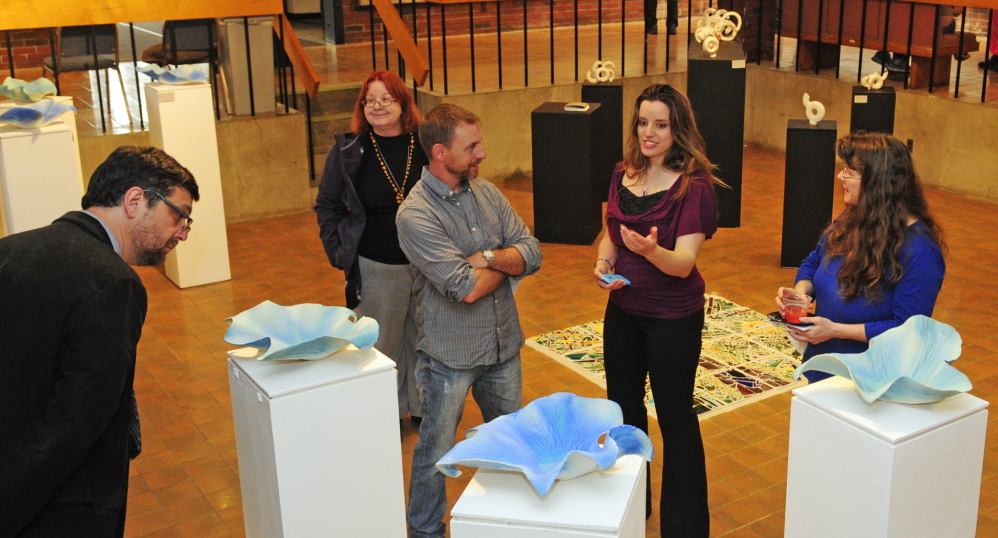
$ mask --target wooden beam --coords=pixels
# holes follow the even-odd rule
[[[270,15],[283,13],[283,0],[58,0],[3,0],[3,6],[0,10],[0,30],[12,30],[127,22],[134,22]]]
[[[314,100],[317,96],[320,80],[311,63],[308,59],[298,38],[291,26],[286,15],[280,19],[284,21],[284,47],[286,52],[294,67],[296,73],[303,84],[308,95]],[[277,16],[273,20],[273,26],[277,36],[281,37],[281,29]]]
[[[412,73],[414,79],[419,86],[424,85],[429,73],[429,66],[422,54],[414,42],[412,37],[391,0],[371,0],[390,35],[395,42],[396,46]]]

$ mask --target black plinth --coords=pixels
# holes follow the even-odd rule
[[[781,261],[781,267],[798,267],[817,244],[822,232],[831,222],[835,177],[835,144],[837,136],[837,125],[835,121],[822,121],[814,127],[806,120],[789,120],[787,132]]]
[[[717,188],[719,211],[719,227],[740,227],[746,73],[745,56],[740,38],[730,42],[722,42],[715,58],[711,58],[694,39],[689,50],[687,93],[693,109],[698,128],[705,140],[709,160],[718,167],[715,175],[732,188]]]
[[[894,87],[885,87],[875,90],[868,89],[862,86],[853,86],[852,91],[852,104],[850,122],[850,132],[855,133],[860,131],[893,134],[894,129],[896,94]]]
[[[601,172],[597,169],[599,148],[596,135],[600,103],[591,103],[588,112],[565,112],[563,102],[548,102],[536,108],[531,115],[533,175],[534,235],[541,242],[586,245],[592,244],[601,231],[601,196],[605,196],[606,189],[597,193],[597,177]]]
[[[599,147],[597,167],[598,173],[595,191],[601,202],[607,201],[608,191],[613,170],[617,163],[623,160],[623,98],[622,83],[616,82],[592,84],[587,81],[582,84],[582,101],[589,103],[601,103],[596,115],[597,128],[596,134]]]

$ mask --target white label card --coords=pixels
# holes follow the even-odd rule
[[[866,95],[855,95],[854,98],[854,103],[859,104],[864,104],[868,103],[868,96]]]
[[[731,68],[734,69],[745,69],[746,65],[746,61],[745,59],[741,59],[739,60],[733,60],[732,63]]]

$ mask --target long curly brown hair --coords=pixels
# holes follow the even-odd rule
[[[659,101],[667,106],[670,114],[670,125],[673,142],[662,162],[662,167],[669,171],[682,173],[681,180],[671,198],[677,199],[682,198],[688,190],[694,173],[705,172],[713,184],[728,187],[712,173],[716,167],[707,158],[704,140],[697,128],[691,106],[687,97],[673,86],[665,84],[653,84],[645,89],[636,100],[634,107],[624,154],[624,169],[629,177],[638,177],[646,173],[651,165],[650,159],[642,153],[637,132],[640,106],[645,101]]]
[[[873,302],[882,298],[883,290],[894,286],[903,276],[901,253],[909,218],[914,218],[925,225],[941,248],[945,248],[942,229],[931,215],[908,150],[904,143],[889,135],[878,133],[859,133],[845,136],[837,141],[836,150],[838,157],[850,168],[858,172],[861,178],[859,199],[855,205],[848,206],[827,230],[826,261],[835,255],[844,257],[837,276],[841,296],[847,300],[862,296]]]

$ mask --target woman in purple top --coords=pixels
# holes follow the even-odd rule
[[[809,295],[816,300],[815,316],[801,317],[801,322],[815,324],[809,331],[789,327],[791,337],[807,343],[803,361],[822,353],[859,353],[866,350],[870,339],[918,314],[931,316],[946,271],[942,253],[942,231],[930,214],[908,150],[904,143],[889,134],[849,134],[837,141],[837,154],[844,164],[838,176],[843,185],[845,210],[828,228],[816,248],[803,262],[797,274],[794,288],[779,288],[775,303],[783,313],[785,299]],[[823,372],[811,371],[804,374],[812,383],[831,376]]]
[[[717,207],[713,185],[722,183],[714,177],[687,97],[670,85],[658,84],[648,87],[636,100],[624,160],[615,170],[611,183],[606,216],[607,230],[599,244],[594,276],[598,286],[610,291],[604,326],[604,357],[608,398],[622,407],[624,422],[648,432],[647,411],[644,404],[645,378],[649,377],[663,439],[663,471],[660,510],[662,536],[708,537],[710,524],[704,451],[692,398],[701,345],[705,283],[695,265],[701,245],[717,230]],[[604,275],[624,276],[631,284],[618,280],[603,281]],[[649,485],[647,512],[652,504]]]

